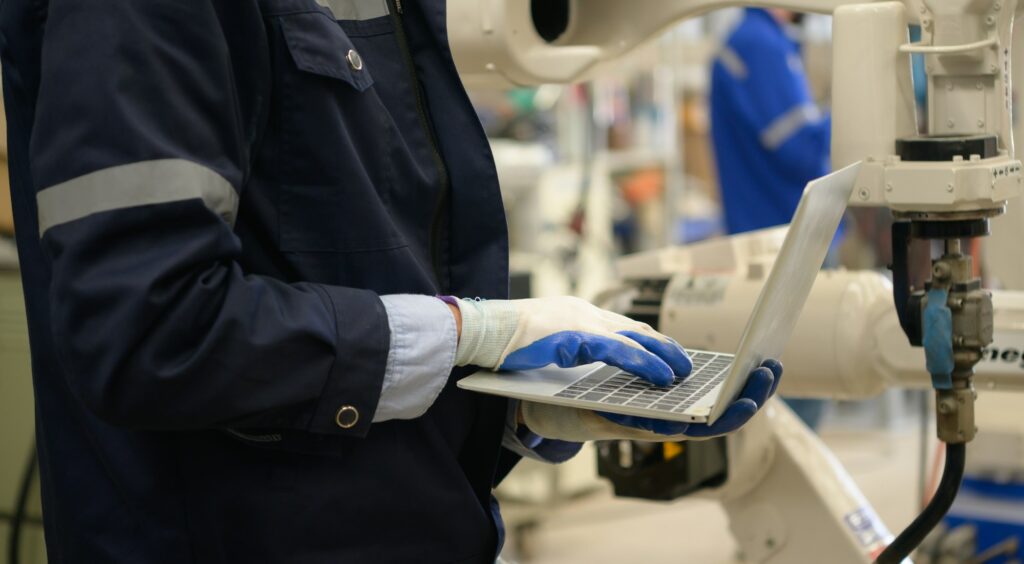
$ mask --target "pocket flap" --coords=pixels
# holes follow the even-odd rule
[[[303,71],[344,81],[362,92],[373,84],[373,79],[353,44],[339,24],[331,17],[325,13],[317,11],[284,15],[280,17],[282,31],[290,53],[297,67]]]

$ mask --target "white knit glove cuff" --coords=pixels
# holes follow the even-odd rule
[[[598,415],[592,411],[526,401],[522,401],[520,405],[524,423],[530,431],[544,438],[575,442],[584,442],[598,440],[633,440],[649,442],[663,442],[687,440],[694,440],[684,435],[663,435],[643,430],[616,424]]]
[[[519,313],[513,302],[506,300],[496,300],[490,301],[459,299],[459,306],[462,318],[462,331],[454,363],[458,366],[474,365],[494,370],[498,368],[500,360],[515,333],[519,319]]]

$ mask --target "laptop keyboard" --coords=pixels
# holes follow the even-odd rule
[[[555,397],[607,404],[628,406],[674,413],[682,413],[702,398],[726,377],[734,357],[730,354],[698,352],[692,355],[693,369],[686,379],[676,378],[670,386],[660,387],[613,367],[607,367],[591,373],[557,392]]]

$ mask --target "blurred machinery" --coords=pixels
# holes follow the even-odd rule
[[[975,435],[975,371],[992,341],[996,316],[991,294],[983,288],[971,256],[962,251],[964,242],[989,234],[989,220],[1005,212],[1007,201],[1021,194],[1021,162],[1015,158],[1011,125],[1011,33],[1017,0],[914,0],[862,3],[839,0],[752,0],[744,4],[781,7],[793,10],[833,13],[833,165],[863,161],[851,204],[889,207],[894,214],[891,300],[887,308],[899,329],[871,343],[876,351],[922,347],[925,355],[904,349],[899,357],[917,359],[935,393],[938,438],[946,444],[946,466],[936,495],[918,518],[892,542],[861,498],[840,487],[815,488],[816,480],[843,482],[839,473],[802,474],[822,509],[780,520],[758,511],[782,511],[772,500],[751,501],[769,491],[786,491],[786,480],[751,491],[741,484],[770,480],[780,465],[812,466],[821,447],[798,433],[789,416],[768,414],[727,441],[727,475],[720,489],[738,539],[753,560],[810,561],[823,548],[812,539],[764,530],[769,522],[785,529],[815,514],[815,538],[827,518],[843,533],[826,553],[839,555],[831,560],[901,562],[941,520],[956,496],[964,470],[966,445]],[[737,3],[721,0],[555,1],[496,0],[488,3],[460,0],[449,3],[450,39],[457,66],[467,84],[533,84],[574,81],[600,72],[601,66],[680,19]],[[680,270],[630,273],[642,294],[632,313],[646,316],[668,334],[689,345],[685,329],[700,326],[686,300],[694,294],[678,291]],[[869,387],[888,384],[880,373],[857,372],[861,341],[839,340],[834,371],[817,364],[814,379],[826,396]],[[907,250],[913,239],[939,242],[944,249],[933,261],[923,287],[915,287]],[[921,121],[917,119],[910,60],[912,53],[924,57],[927,104]],[[859,295],[866,308],[879,282],[839,280],[839,295]],[[608,451],[602,460],[607,474],[626,455]],[[811,386],[791,366],[787,371],[787,386]],[[723,282],[725,290],[751,276],[748,265],[738,263],[740,280]],[[909,41],[909,25],[920,26],[921,40]],[[835,327],[837,318],[820,318],[816,328]],[[807,354],[820,361],[818,348],[808,347]],[[818,456],[821,468],[829,468],[827,455]],[[1009,308],[1019,307],[1019,298],[1010,298]],[[815,311],[814,295],[804,314]],[[780,456],[778,464],[769,464],[770,456]],[[673,314],[687,322],[673,323]]]
[[[873,560],[892,538],[848,476],[823,445],[781,402],[773,402],[770,409],[732,437],[702,442],[657,444],[614,442],[600,445],[599,472],[613,482],[617,495],[665,500],[696,492],[719,499],[730,518],[733,534],[751,561],[810,562],[812,554],[829,554],[829,562],[861,562]],[[821,272],[782,360],[787,368],[781,391],[792,396],[862,399],[876,396],[886,388],[930,388],[924,353],[906,340],[894,307],[891,281],[876,272],[835,270]],[[615,309],[651,323],[689,347],[716,350],[734,349],[786,230],[780,228],[627,257],[620,261],[620,273],[633,284],[615,298]],[[993,293],[995,341],[983,354],[973,378],[983,390],[1024,391],[1024,369],[1007,370],[999,352],[1024,339],[1024,292],[1003,291]]]
[[[38,472],[35,464],[34,425],[31,372],[23,297],[13,241],[0,238],[0,365],[3,369],[0,379],[0,444],[3,448],[0,458],[0,562],[28,564],[42,563],[46,561],[39,493]]]

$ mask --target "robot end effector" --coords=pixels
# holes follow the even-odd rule
[[[1010,36],[1016,2],[969,3],[928,1],[845,6],[837,10],[834,25],[836,70],[833,81],[833,163],[865,161],[851,204],[888,206],[895,215],[892,241],[894,298],[901,325],[913,346],[923,346],[936,395],[938,437],[948,444],[963,444],[975,436],[973,369],[992,340],[993,316],[991,295],[982,288],[970,256],[961,251],[962,241],[988,235],[990,218],[1005,211],[1006,200],[1021,194],[1021,162],[1015,159],[1010,114]],[[908,248],[912,239],[943,241],[944,252],[934,260],[923,289],[912,288]],[[917,125],[909,56],[922,56],[927,82],[926,120]],[[906,43],[908,15],[921,27],[921,42]]]

